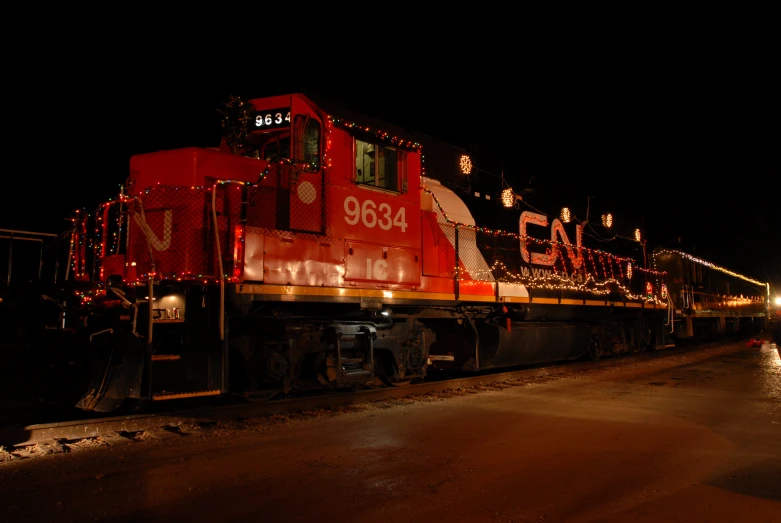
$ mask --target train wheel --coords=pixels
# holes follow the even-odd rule
[[[593,361],[597,361],[602,357],[602,352],[599,341],[598,336],[594,335],[588,347],[588,356],[589,360]]]
[[[250,393],[245,394],[244,397],[247,401],[254,403],[260,403],[268,401],[283,396],[283,392],[280,388],[279,390],[274,390],[254,391]]]
[[[392,387],[402,387],[410,385],[414,378],[397,378],[395,370],[396,368],[393,358],[388,352],[382,352],[375,355],[375,366],[376,374],[379,379],[385,386]]]
[[[394,380],[390,379],[386,376],[383,373],[378,376],[383,384],[389,387],[402,387],[406,386],[411,385],[413,380],[411,379]]]

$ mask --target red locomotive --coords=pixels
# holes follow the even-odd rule
[[[80,308],[66,313],[63,321],[95,358],[94,381],[78,405],[85,410],[111,411],[127,398],[167,399],[233,392],[256,398],[307,389],[406,384],[436,369],[478,370],[661,348],[668,344],[668,298],[662,272],[647,269],[633,259],[583,245],[583,225],[570,220],[565,208],[557,218],[532,210],[503,181],[460,189],[476,173],[465,150],[356,114],[334,102],[301,93],[250,100],[232,99],[225,107],[224,138],[219,148],[188,148],[137,155],[130,159],[130,175],[120,197],[101,206],[96,214],[77,216],[71,237],[70,275],[91,290],[82,292]],[[488,222],[512,222],[511,229],[484,228]]]

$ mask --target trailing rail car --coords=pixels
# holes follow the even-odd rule
[[[62,280],[64,272],[57,262],[67,250],[67,243],[63,243],[59,235],[50,233],[7,229],[0,229],[0,350],[21,350],[25,352],[38,351],[45,325],[57,325],[59,310],[56,302],[58,278]]]
[[[444,368],[472,371],[658,349],[671,345],[670,300],[664,269],[648,268],[636,254],[640,238],[610,252],[589,245],[588,224],[573,219],[568,210],[545,215],[500,178],[480,176],[466,150],[378,121],[318,96],[298,93],[251,100],[232,98],[224,108],[223,139],[219,147],[167,150],[132,156],[128,180],[119,197],[73,219],[69,260],[71,278],[81,284],[78,307],[69,309],[61,323],[93,355],[94,379],[77,405],[84,410],[110,411],[129,398],[157,400],[232,393],[258,399],[298,391],[377,385],[401,386]],[[596,227],[614,228],[610,214]]]
[[[764,329],[767,325],[770,302],[770,284],[753,279],[684,252],[660,247],[653,252],[653,265],[659,270],[665,272],[666,288],[669,295],[669,308],[672,325],[671,331],[676,339],[709,338],[724,334],[743,332],[754,334]]]

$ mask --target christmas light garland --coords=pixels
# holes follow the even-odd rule
[[[657,254],[677,254],[691,261],[726,274],[763,287],[766,287],[766,282],[761,282],[735,272],[707,261],[677,250],[663,249],[662,250],[654,252],[652,257],[654,263],[654,267],[656,267],[656,258]]]
[[[91,240],[87,232],[87,222],[89,215],[79,208],[74,212],[77,216],[72,219],[74,225],[72,230],[71,245],[71,267],[76,281],[86,281],[90,277],[87,273],[86,260],[86,255],[87,251],[91,246]]]
[[[426,188],[421,188],[425,193],[431,195],[439,210],[446,222],[460,228],[469,229],[499,237],[504,237],[516,239],[538,244],[545,244],[578,249],[585,251],[591,256],[595,253],[606,256],[616,262],[635,261],[631,258],[618,256],[607,251],[585,247],[577,247],[571,244],[563,242],[544,239],[540,239],[529,236],[522,236],[516,233],[506,231],[498,230],[462,223],[451,219],[444,210],[436,196],[432,191]],[[633,267],[633,270],[640,270],[654,275],[661,276],[665,275],[667,271],[659,271],[651,269],[645,269],[638,267]],[[603,259],[600,263],[604,263]]]
[[[579,249],[587,253],[595,274],[599,273],[594,257],[597,253],[604,277],[603,281],[598,281],[588,270],[584,263],[582,270],[575,269],[570,273],[574,276],[580,276],[579,281],[573,279],[564,264],[564,256],[560,256],[564,270],[559,275],[554,262],[552,276],[533,276],[534,272],[545,271],[532,269],[519,274],[509,269],[503,262],[496,260],[488,270],[475,271],[472,280],[489,281],[489,277],[495,277],[495,271],[504,271],[503,277],[511,279],[505,283],[523,285],[532,288],[540,288],[554,290],[567,290],[582,291],[603,296],[612,292],[620,292],[630,299],[639,300],[665,305],[666,301],[659,300],[652,292],[645,295],[632,294],[629,288],[616,279],[613,264],[617,264],[623,280],[623,273],[620,265],[624,262],[633,263],[632,258],[620,257],[608,252],[584,247],[577,247],[564,242],[539,239],[506,231],[496,230],[458,222],[449,218],[433,191],[426,188],[421,189],[432,197],[445,221],[457,228],[468,229],[498,237],[511,238],[537,244],[547,244],[556,249],[561,246],[570,249]],[[652,270],[645,270],[634,266],[633,270],[642,270],[654,276],[663,277],[667,272]],[[608,277],[608,265],[610,273]]]
[[[421,143],[403,139],[381,130],[376,130],[369,127],[365,127],[353,122],[349,122],[332,116],[326,118],[335,125],[351,131],[358,131],[371,136],[381,141],[413,151],[420,152],[422,148]]]
[[[323,163],[324,169],[330,169],[332,166],[332,160],[330,155],[332,143],[332,139],[331,135],[334,123],[330,117],[327,117],[325,123],[326,132],[325,141],[325,145],[323,155]]]
[[[237,190],[241,190],[245,186],[251,187],[259,185],[266,177],[271,169],[267,168],[260,176],[258,182],[250,182],[239,180],[219,180],[211,186],[169,186],[158,183],[154,186],[149,187],[139,191],[136,195],[123,198],[123,201],[129,203],[135,200],[139,205],[143,205],[140,196],[149,194],[156,189],[172,189],[176,191],[181,190],[203,191],[207,193],[211,193],[213,188],[230,184],[235,184]],[[201,281],[205,284],[210,283],[216,283],[224,279],[231,282],[236,282],[240,281],[238,278],[230,277],[226,274],[223,278],[215,277],[214,275],[175,273],[167,275],[149,272],[138,275],[135,282],[137,284],[150,278],[157,278],[163,280],[188,281]],[[289,164],[284,159],[274,163],[281,164]],[[300,165],[303,162],[295,162]],[[244,241],[243,237],[240,241]]]
[[[560,247],[567,248],[574,264],[571,278],[563,255],[555,257],[561,260],[561,274],[553,261],[552,276],[541,277],[525,274],[518,274],[511,271],[498,259],[489,271],[504,271],[504,277],[513,280],[504,283],[523,285],[535,288],[584,291],[599,295],[621,292],[630,299],[641,300],[664,304],[652,295],[645,296],[633,295],[615,276],[614,264],[618,265],[620,279],[624,279],[622,263],[627,261],[627,279],[631,279],[632,271],[642,271],[655,276],[664,276],[666,272],[640,268],[632,265],[634,260],[597,249],[577,247],[565,242],[539,239],[514,233],[465,224],[450,219],[433,192],[425,188],[421,189],[432,197],[446,222],[458,228],[470,229],[497,237],[506,237],[533,243],[550,245],[549,256]],[[421,154],[421,175],[425,177],[425,157],[420,143],[403,139],[381,130],[377,130],[328,115],[325,124],[326,130],[325,149],[323,153],[323,169],[332,168],[331,150],[332,142],[331,131],[335,125],[349,131],[363,133],[375,139]],[[78,220],[82,223],[80,232],[75,225],[71,240],[71,252],[80,256],[73,256],[74,273],[81,278],[87,277],[85,248],[94,250],[96,263],[104,257],[107,251],[118,252],[116,235],[111,247],[107,247],[107,239],[101,231],[107,225],[100,223],[96,228],[96,238],[100,236],[100,243],[94,245],[86,233],[86,222],[90,215],[81,215]],[[127,195],[100,205],[97,212],[97,221],[102,222],[109,206],[117,202],[130,203],[158,188],[165,188],[177,190],[203,190],[210,193],[212,186],[172,187],[158,183],[154,186],[141,189],[134,196]],[[270,163],[256,182],[229,180],[218,181],[218,185],[234,183],[240,186],[259,184],[269,173],[274,163]],[[277,161],[278,165],[286,164],[303,170],[316,169],[318,165],[284,158]],[[181,281],[185,279],[217,282],[221,279],[205,275],[174,275],[170,279]],[[593,276],[588,270],[584,259],[576,264],[572,248],[579,250],[578,259],[582,256],[579,252],[586,252],[593,269]],[[465,174],[471,170],[471,160],[467,157],[461,159],[460,167]],[[599,273],[594,254],[598,256],[604,278],[601,282],[596,279]],[[135,284],[139,284],[146,278],[159,276],[153,273],[137,276]],[[758,282],[733,274],[753,283]],[[90,299],[88,295],[84,295],[83,299]],[[475,280],[459,280],[466,282]]]
[[[419,152],[421,156],[421,176],[426,177],[425,157],[421,143],[404,140],[380,130],[373,130],[355,123],[346,121],[329,115],[326,119],[326,153],[324,153],[324,166],[331,167],[329,154],[331,144],[330,130],[335,124],[345,129],[372,134],[381,140]],[[507,236],[539,244],[547,243],[553,247],[563,246],[571,250],[574,246],[563,242],[542,240],[503,231],[496,231],[486,228],[459,223],[449,218],[436,197],[429,189],[422,188],[424,192],[432,196],[442,214],[447,222],[455,226],[468,228],[497,236]],[[620,278],[624,278],[621,262],[627,261],[632,264],[633,259],[626,257],[620,257],[606,251],[581,247],[580,249],[585,250],[591,259],[595,272],[598,272],[593,259],[593,253],[599,254],[604,276],[609,280],[616,281],[613,262],[618,264]],[[471,158],[463,155],[460,159],[460,166],[462,173],[467,174],[472,170]],[[667,273],[635,266],[635,270],[646,272],[647,274],[662,277]],[[565,222],[569,222],[570,216],[570,210],[566,208],[561,211]],[[607,270],[603,256],[608,256],[608,261],[611,277],[607,278]],[[607,218],[612,226],[612,215],[608,215]],[[562,259],[563,267],[566,273],[566,267]],[[573,258],[572,251],[569,258]],[[554,267],[554,273],[558,270]],[[513,193],[513,204],[515,198]],[[628,277],[631,278],[631,271]]]
[[[645,295],[632,294],[631,290],[614,278],[599,281],[589,273],[577,280],[569,276],[556,275],[549,277],[529,276],[511,271],[501,260],[496,260],[490,268],[474,271],[471,279],[459,278],[459,282],[486,283],[492,277],[499,273],[503,273],[503,277],[509,280],[496,280],[501,283],[511,285],[523,286],[534,289],[557,290],[568,290],[584,292],[597,295],[604,295],[619,292],[632,300],[641,300],[661,304],[665,303],[649,293]]]

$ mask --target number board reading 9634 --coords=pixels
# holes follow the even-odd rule
[[[271,129],[289,127],[291,119],[290,110],[289,108],[282,108],[263,111],[256,111],[254,119],[250,124],[250,127],[255,130],[262,129],[266,130]]]
[[[355,225],[360,222],[369,229],[377,228],[387,231],[394,227],[398,227],[403,234],[406,231],[407,227],[405,206],[400,206],[395,209],[389,204],[384,202],[377,205],[372,199],[367,199],[361,202],[354,196],[349,196],[345,198],[343,206],[345,213],[344,219],[348,225]]]

